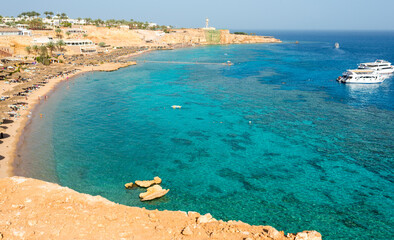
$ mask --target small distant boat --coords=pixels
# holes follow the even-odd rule
[[[181,109],[182,107],[183,106],[175,105],[170,106],[174,109]]]
[[[338,49],[339,49],[340,46],[338,42],[335,43],[335,48]]]
[[[235,65],[230,61],[228,61],[224,64],[230,66]]]

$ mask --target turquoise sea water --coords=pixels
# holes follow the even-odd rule
[[[278,32],[272,34],[288,41],[300,40],[300,44],[281,44],[214,46],[155,52],[139,57],[138,60],[160,60],[214,62],[232,61],[235,66],[146,63],[108,73],[90,73],[61,84],[37,110],[25,134],[24,143],[19,152],[20,163],[17,174],[55,182],[81,192],[102,196],[119,203],[151,209],[209,212],[217,219],[246,221],[251,224],[270,225],[287,233],[311,229],[321,232],[325,239],[388,239],[393,237],[393,182],[394,84],[392,78],[379,85],[350,86],[338,84],[335,80],[344,70],[356,67],[357,63],[380,58],[394,62],[394,33]],[[169,194],[158,200],[143,203],[138,200],[140,189],[126,190],[123,184],[139,179],[151,179],[159,175],[163,180],[162,186],[170,189]],[[170,105],[181,105],[183,109],[172,109]],[[340,49],[333,48],[335,42],[342,44]]]

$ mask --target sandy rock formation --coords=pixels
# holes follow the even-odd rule
[[[160,178],[156,176],[153,180],[145,181],[138,181],[140,180],[135,181],[135,184],[140,187],[147,188],[153,185],[157,184],[161,184],[162,180]]]
[[[158,185],[154,185],[154,186],[148,188],[147,191],[148,192],[142,193],[138,196],[141,198],[141,201],[147,201],[159,198],[165,195],[169,192],[169,189],[162,189],[162,187]]]
[[[189,226],[185,227],[182,231],[182,234],[186,236],[189,236],[193,234],[193,233],[190,227]]]
[[[204,215],[197,218],[197,222],[198,224],[212,222],[212,221],[216,221],[216,219],[214,219],[210,213],[208,213]]]
[[[316,231],[302,231],[304,232],[297,233],[295,237],[295,240],[321,240],[322,238],[321,234]]]
[[[207,31],[203,29],[177,29],[162,37],[159,42],[170,44],[198,44],[202,45],[213,44],[235,44],[258,43],[277,43],[281,42],[281,41],[272,37],[261,36],[243,35],[231,34],[229,30],[221,30]]]
[[[296,234],[287,234],[287,236],[271,227],[267,226],[252,226],[245,223],[234,221],[225,222],[220,220],[204,223],[197,223],[196,219],[201,215],[192,211],[188,213],[177,211],[149,211],[144,209],[116,204],[101,197],[78,193],[68,188],[38,180],[18,177],[0,179],[0,234],[3,239],[122,239],[149,240],[164,239],[219,239],[238,240],[242,239],[279,240],[306,240],[321,240],[321,235],[313,231],[308,231]]]
[[[134,185],[133,182],[129,182],[131,183],[126,183],[125,186],[126,189],[131,189],[133,186]]]

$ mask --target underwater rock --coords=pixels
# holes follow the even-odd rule
[[[141,198],[141,201],[147,201],[159,198],[165,195],[169,192],[169,189],[162,189],[162,187],[158,185],[154,185],[154,186],[148,188],[147,191],[148,192],[142,193],[138,196]]]
[[[126,189],[131,189],[133,186],[133,182],[129,182],[131,183],[126,183],[125,186]]]
[[[147,188],[155,184],[159,184],[163,181],[158,177],[156,177],[158,176],[154,177],[154,180],[144,181],[135,181],[135,184],[140,187]]]

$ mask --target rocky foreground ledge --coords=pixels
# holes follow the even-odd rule
[[[240,222],[232,221],[226,222],[213,219],[210,214],[203,215],[193,212],[188,213],[177,211],[151,211],[144,209],[116,204],[99,196],[93,196],[79,193],[59,185],[38,180],[20,177],[0,178],[0,239],[145,239],[236,239],[315,240],[321,240],[321,235],[315,231],[306,231],[299,233],[286,235],[269,226],[253,226]]]

